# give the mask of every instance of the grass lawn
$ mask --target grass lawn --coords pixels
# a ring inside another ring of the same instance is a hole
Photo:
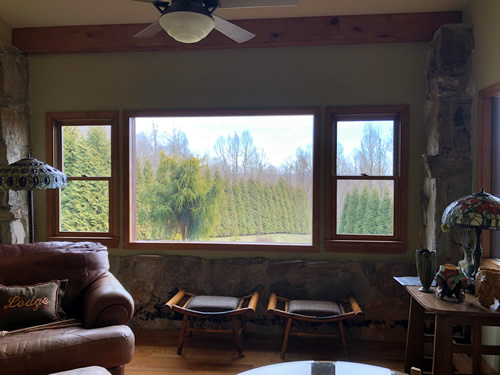
[[[261,243],[284,243],[305,244],[309,244],[312,242],[312,238],[311,234],[297,234],[278,233],[274,234],[251,235],[247,236],[223,237],[212,238],[212,241],[217,242],[238,242]]]

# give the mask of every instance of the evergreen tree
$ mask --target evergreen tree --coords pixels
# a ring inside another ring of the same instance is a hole
[[[146,159],[142,168],[138,159],[136,163],[136,224],[137,240],[149,240],[153,239],[153,224],[150,217],[150,213],[152,208],[151,191],[152,186],[154,186],[154,174],[151,163],[148,159]]]
[[[248,231],[246,209],[244,202],[245,200],[243,196],[244,192],[242,191],[242,187],[240,183],[233,181],[232,186],[233,194],[235,202],[237,216],[238,232],[239,235],[246,235],[250,233]]]
[[[368,234],[368,229],[369,223],[366,216],[367,206],[369,198],[369,193],[368,188],[365,184],[361,193],[355,216],[354,232],[352,233],[359,234]]]
[[[370,189],[369,194],[368,202],[367,203],[365,215],[364,219],[367,232],[365,234],[375,235],[380,234],[380,230],[379,225],[380,218],[379,214],[380,196],[377,189]]]
[[[61,195],[61,230],[65,231],[86,232],[109,232],[109,187],[107,181],[87,181],[70,180]],[[71,177],[78,177],[85,176],[98,177],[109,176],[111,171],[110,140],[104,126],[81,127],[77,126],[64,126],[63,131],[63,138],[64,172]]]
[[[266,183],[264,186],[264,200],[266,204],[267,209],[265,209],[263,215],[264,215],[263,220],[263,232],[269,234],[277,232],[276,216],[276,210],[277,210],[275,197],[274,194],[274,189],[272,184]]]
[[[242,222],[244,226],[246,234],[255,234],[256,232],[255,225],[253,221],[253,215],[252,208],[250,202],[250,198],[246,183],[243,179],[238,179],[236,182],[233,181],[233,185],[235,183],[240,186],[239,187],[241,196],[241,201],[242,207],[241,216]]]
[[[355,187],[351,194],[350,198],[350,202],[348,207],[346,211],[346,221],[344,229],[344,234],[355,234],[355,227],[357,219],[358,206],[360,205],[360,195],[358,189]]]
[[[223,191],[220,197],[220,201],[219,205],[220,209],[220,222],[217,228],[215,236],[218,237],[238,236],[238,220],[236,207],[235,200],[232,187],[229,180],[225,179],[221,183]]]
[[[391,192],[387,189],[385,189],[383,195],[379,210],[380,224],[380,235],[393,235],[393,198]]]
[[[167,238],[175,238],[179,236],[182,241],[188,240],[204,239],[213,234],[214,229],[218,223],[215,219],[218,199],[221,189],[220,184],[210,177],[208,171],[200,172],[200,160],[194,157],[184,160],[177,156],[169,157],[162,151],[160,163],[157,173],[157,181],[155,194],[156,202],[152,209],[152,220],[159,224],[163,229],[163,235],[167,235]]]
[[[263,216],[261,200],[261,185],[259,182],[252,179],[248,179],[247,182],[247,189],[249,200],[249,204],[251,215],[251,221],[253,229],[252,233],[257,234],[262,234],[263,230],[262,216]]]
[[[347,214],[349,210],[349,208],[351,197],[351,193],[347,193],[342,210],[339,222],[337,229],[337,233],[341,234],[345,234],[346,232],[346,227],[348,218]]]
[[[297,188],[296,193],[297,205],[298,211],[299,225],[297,233],[304,234],[308,234],[312,233],[312,211],[310,206],[307,192],[302,188]]]

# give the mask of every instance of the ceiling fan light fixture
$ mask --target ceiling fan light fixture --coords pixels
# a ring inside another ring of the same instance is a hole
[[[180,42],[185,43],[195,43],[206,37],[215,27],[215,22],[211,16],[195,12],[187,11],[176,11],[163,14],[158,21],[162,27],[171,37]]]

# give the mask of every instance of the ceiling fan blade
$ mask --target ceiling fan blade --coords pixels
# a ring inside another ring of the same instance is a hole
[[[215,29],[238,43],[243,43],[255,37],[255,34],[252,33],[232,23],[217,16],[212,14],[212,16],[215,22]]]
[[[164,29],[161,26],[158,21],[156,21],[138,33],[133,36],[135,38],[147,38],[152,37]]]
[[[269,7],[290,6],[296,6],[299,4],[299,0],[219,0],[220,8],[239,8],[262,7]]]

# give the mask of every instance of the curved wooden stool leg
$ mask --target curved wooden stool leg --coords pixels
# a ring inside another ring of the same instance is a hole
[[[344,348],[344,352],[346,357],[349,358],[347,347],[346,340],[344,332],[344,329],[342,321],[338,321],[340,334],[342,342]]]
[[[246,322],[243,316],[240,317],[241,321],[241,326],[242,334],[245,339],[247,339],[249,338],[248,329],[246,323]]]
[[[288,318],[287,320],[282,347],[281,355],[281,359],[285,359],[285,356],[287,348],[288,340],[291,328],[292,322],[292,318]]]
[[[179,336],[178,345],[177,354],[181,354],[183,346],[185,334],[187,323],[187,315],[184,315],[183,320],[180,331]]]
[[[236,318],[237,317],[232,317],[232,321],[234,337],[235,337],[236,343],[238,350],[239,357],[244,357],[244,355],[241,340],[239,330],[238,322]]]

